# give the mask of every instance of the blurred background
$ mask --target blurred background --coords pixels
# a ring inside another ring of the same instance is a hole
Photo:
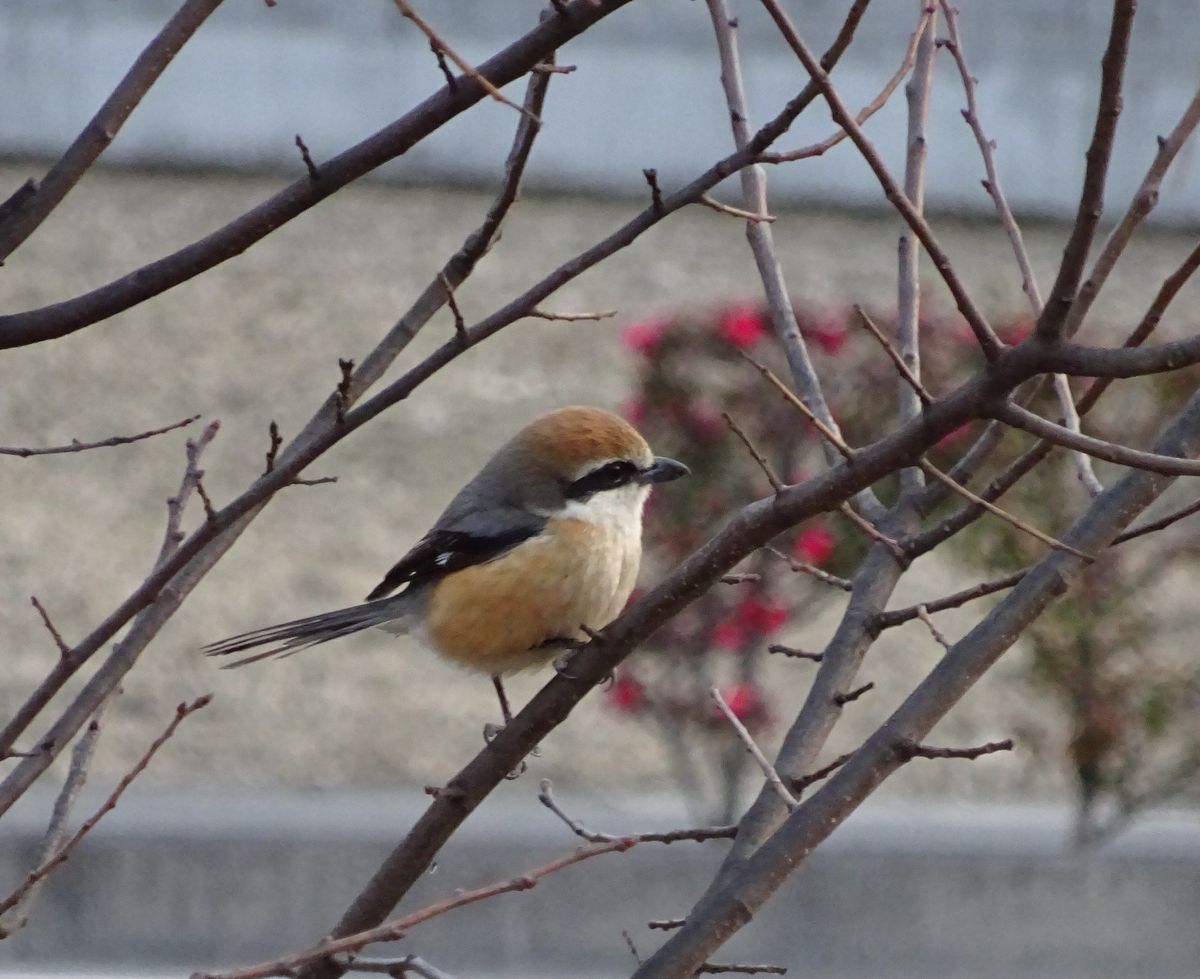
[[[652,332],[664,323],[734,340],[762,294],[739,220],[694,207],[666,221],[544,304],[557,311],[618,310],[603,322],[521,321],[453,363],[403,403],[341,444],[308,473],[339,482],[283,492],[196,591],[130,676],[108,714],[91,781],[98,802],[184,701],[213,690],[214,703],[188,722],[45,894],[28,929],[0,945],[0,968],[22,974],[72,963],[107,969],[210,967],[262,957],[322,935],[420,806],[422,786],[442,783],[474,754],[495,711],[491,687],[402,642],[366,635],[247,670],[219,673],[196,647],[238,631],[359,601],[501,441],[540,411],[585,402],[634,413],[657,441],[672,439],[654,405]],[[1191,784],[1098,853],[1069,848],[1082,790],[1078,737],[1089,721],[1028,647],[1005,658],[935,732],[935,743],[965,745],[1014,736],[1017,750],[972,762],[915,762],[897,774],[729,953],[784,964],[800,975],[1194,976],[1199,959],[1200,851]],[[338,381],[338,358],[362,358],[479,222],[498,184],[517,115],[488,101],[227,263],[157,298],[67,338],[0,356],[0,445],[41,446],[143,431],[199,413],[222,428],[204,457],[205,487],[220,506],[261,472],[272,419],[291,437]],[[85,180],[0,272],[0,309],[33,309],[88,291],[209,233],[305,174],[293,140],[300,133],[318,164],[394,119],[443,83],[425,39],[386,2],[228,0],[177,57]],[[613,15],[558,55],[574,72],[553,78],[524,190],[498,244],[456,296],[469,323],[491,312],[646,206],[645,166],[669,192],[731,149],[711,29],[702,4],[641,1]],[[85,633],[143,579],[160,545],[166,507],[184,469],[182,432],[130,446],[0,463],[0,631],[6,639],[0,707],[7,716],[58,655],[27,599],[37,594],[68,641]],[[730,796],[726,745],[662,720],[662,674],[646,656],[607,691],[593,694],[453,845],[423,891],[429,898],[520,872],[575,844],[535,799],[538,779],[550,777],[575,814],[611,833],[716,818]],[[1042,283],[1051,279],[1076,205],[1110,12],[1103,3],[961,0],[961,29],[1002,178]],[[653,948],[644,920],[685,913],[716,856],[638,853],[433,927],[415,948],[456,975],[617,975],[629,969],[622,927]],[[0,196],[46,171],[177,6],[167,0],[0,0]],[[849,304],[894,310],[897,221],[854,148],[844,143],[822,157],[768,171],[777,248],[798,310],[823,337],[852,332]],[[937,235],[989,317],[1018,329],[1027,308],[1006,239],[993,219],[952,61],[938,57],[930,116],[927,203]],[[1119,215],[1196,87],[1193,0],[1161,0],[1138,11],[1107,212]],[[1185,147],[1163,186],[1161,202],[1097,304],[1093,319],[1123,336],[1194,241],[1200,202],[1196,147]],[[883,637],[862,673],[877,688],[846,714],[829,754],[852,749],[906,694],[941,652],[920,622]],[[838,593],[763,597],[751,635],[713,643],[713,679],[739,690],[741,640],[821,648],[842,610]],[[852,108],[870,101],[901,62],[919,7],[890,0],[870,10],[834,78]],[[463,57],[478,63],[531,27],[541,3],[454,0],[422,10]],[[755,3],[737,9],[753,123],[767,120],[803,83],[802,71]],[[1195,664],[1188,572],[1153,583],[1153,641],[1113,667],[1118,678],[1159,656]],[[747,710],[768,746],[804,697],[812,666],[773,657],[754,673]],[[998,572],[976,556],[950,553],[908,575],[892,606],[930,599]],[[1,823],[3,880],[20,879],[49,806],[50,786]],[[856,337],[824,365],[848,417],[868,390]],[[903,169],[905,109],[902,90],[866,129],[894,173]],[[796,554],[844,574],[858,553],[852,532],[831,523]],[[843,3],[786,4],[812,47],[823,48],[842,21]],[[926,266],[922,308],[947,345],[956,326],[950,296]],[[831,132],[828,114],[814,104],[777,148],[804,146]],[[392,373],[414,364],[454,330],[449,313],[435,317]],[[1185,287],[1162,338],[1195,333],[1196,286]],[[766,491],[725,433],[725,449],[746,478],[728,504]],[[938,619],[953,639],[981,614],[971,607]],[[1157,705],[1122,703],[1144,735]],[[529,674],[509,686],[522,703],[546,678]],[[695,779],[682,781],[678,734],[684,730]],[[1061,649],[1080,628],[1072,619],[1044,641]],[[635,907],[612,908],[612,892],[640,895]],[[739,204],[736,181],[716,195]]]

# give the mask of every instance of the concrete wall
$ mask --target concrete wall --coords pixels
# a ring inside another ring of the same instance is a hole
[[[848,822],[716,960],[777,963],[812,979],[978,979],[1194,979],[1200,958],[1200,827],[1194,817],[1153,815],[1104,851],[1078,856],[1064,848],[1066,813],[1037,807],[874,805]],[[28,930],[0,946],[0,972],[75,966],[187,969],[251,963],[302,946],[323,934],[424,804],[420,797],[364,793],[155,795],[142,791],[120,806],[51,882]],[[578,977],[627,975],[632,966],[622,928],[647,952],[662,938],[645,927],[646,920],[685,914],[720,855],[720,844],[647,846],[600,858],[547,879],[529,892],[498,897],[422,925],[404,945],[455,976]],[[578,841],[533,799],[535,786],[522,779],[504,789],[465,825],[406,906],[412,910],[462,888],[509,878],[571,850]],[[686,825],[686,818],[663,804],[563,797],[563,803],[595,829],[618,832]],[[28,859],[48,805],[41,799],[0,824],[0,879],[15,879]]]
[[[386,1],[283,0],[275,7],[247,0],[225,5],[206,23],[130,121],[105,158],[130,163],[275,167],[302,173],[292,138],[301,132],[319,162],[373,131],[437,88],[441,81],[425,41]],[[703,4],[638,0],[560,53],[578,71],[555,81],[545,117],[549,124],[531,166],[534,185],[643,195],[642,167],[657,167],[667,187],[697,172],[730,147],[711,34]],[[1002,179],[1016,208],[1066,217],[1073,212],[1098,89],[1098,64],[1107,32],[1108,4],[1085,0],[960,0],[961,22],[989,135],[997,140]],[[10,95],[0,119],[0,153],[54,155],[66,145],[177,4],[164,0],[0,0],[0,86]],[[1197,0],[1156,0],[1139,10],[1116,160],[1110,177],[1110,209],[1124,206],[1153,154],[1155,136],[1170,129],[1198,83],[1195,30]],[[494,179],[514,126],[512,110],[487,103],[416,148],[388,171],[409,181]],[[959,110],[963,102],[951,61],[942,56],[930,130],[929,199],[935,207],[986,210],[991,206],[978,184],[983,169]],[[894,70],[913,25],[915,2],[876,2],[836,75],[850,105],[865,104]],[[535,23],[541,0],[448,0],[425,11],[468,59],[481,60]],[[774,112],[804,82],[800,68],[756,3],[734,3],[741,20],[753,114],[759,122]],[[847,144],[823,158],[773,171],[773,187],[783,197],[854,205],[880,202],[873,176]],[[1200,172],[1194,154],[1185,153],[1165,189],[1158,216],[1180,223],[1200,220]],[[846,5],[838,0],[788,4],[813,47],[829,40]],[[871,122],[868,131],[895,168],[902,164],[904,108],[901,96]],[[796,146],[827,134],[828,112],[815,105],[781,145]]]

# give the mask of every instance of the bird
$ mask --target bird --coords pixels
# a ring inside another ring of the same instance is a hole
[[[361,604],[249,631],[203,647],[209,656],[224,656],[265,646],[269,647],[225,666],[231,668],[298,651],[376,626],[392,635],[408,635],[448,661],[492,677],[506,725],[512,718],[501,677],[550,662],[615,619],[634,589],[642,552],[642,511],[652,487],[690,474],[684,463],[654,455],[642,435],[626,420],[599,407],[569,406],[537,417],[502,446],[454,497],[430,529],[387,573]]]

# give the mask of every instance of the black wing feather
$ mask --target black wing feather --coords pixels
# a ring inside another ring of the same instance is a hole
[[[436,527],[417,543],[387,574],[381,583],[368,594],[367,601],[377,600],[406,584],[413,585],[438,577],[452,571],[493,560],[523,541],[541,532],[548,519],[516,508],[495,508],[466,514],[441,527]]]

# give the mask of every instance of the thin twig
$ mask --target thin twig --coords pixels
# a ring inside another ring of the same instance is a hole
[[[982,507],[991,513],[1018,529],[1053,548],[1070,553],[1090,563],[1095,560],[1094,556],[1073,547],[1052,536],[1041,531],[971,491],[957,482],[927,461],[923,459],[918,463],[927,474],[942,482],[954,492],[971,502]]]
[[[9,897],[0,902],[0,914],[6,912],[20,901],[23,895],[65,861],[76,846],[106,814],[114,808],[127,788],[145,769],[158,750],[171,738],[180,724],[188,717],[208,704],[213,697],[209,693],[190,702],[178,704],[175,715],[160,736],[155,739],[129,772],[124,775],[110,795],[97,811],[83,823],[72,837],[32,871]]]
[[[731,838],[736,832],[737,826],[717,826],[635,834],[614,835],[591,830],[565,812],[553,796],[551,779],[543,779],[539,784],[538,800],[566,824],[574,834],[591,843],[607,843],[632,839],[639,843],[654,842],[668,844],[681,841],[704,842],[711,840]]]
[[[1113,545],[1122,543],[1163,529],[1200,511],[1200,499],[1186,506],[1171,512],[1163,517],[1126,531],[1114,538]]]
[[[770,545],[767,545],[763,548],[773,555],[787,563],[793,572],[806,574],[825,584],[835,587],[848,592],[853,590],[853,584],[847,579],[831,574],[816,566],[799,560]]]
[[[431,40],[429,44],[430,49],[434,55],[439,69],[442,73],[448,86],[452,92],[457,92],[458,88],[458,81],[454,76],[447,62],[446,56],[444,51],[437,43]]]
[[[273,471],[279,448],[282,446],[283,440],[279,428],[275,420],[271,420],[269,427],[269,448],[265,455],[266,466],[264,471],[264,475]]]
[[[762,579],[762,574],[751,572],[740,572],[724,575],[720,578],[720,582],[724,584],[735,585],[750,583],[759,583]]]
[[[709,689],[710,696],[753,758],[768,782],[789,810],[794,810],[799,803],[785,785],[779,775],[758,746],[745,726],[725,701],[718,688],[714,686]]]
[[[301,135],[297,133],[294,141],[301,154],[302,160],[307,170],[310,180],[315,181],[319,181],[321,176],[308,148]]]
[[[88,775],[91,762],[101,730],[101,719],[112,697],[103,702],[73,747],[68,772],[53,805],[50,819],[38,850],[36,866],[44,865],[63,845],[71,812]],[[0,914],[0,939],[7,938],[27,924],[31,908],[45,880],[45,877],[29,886],[8,911]]]
[[[903,738],[896,746],[897,753],[905,760],[913,758],[942,759],[958,759],[973,760],[986,755],[1014,750],[1014,743],[1012,739],[986,743],[977,747],[963,748],[939,748],[917,743]]]
[[[746,227],[746,235],[763,288],[773,330],[784,350],[793,385],[814,417],[819,418],[824,429],[840,440],[838,425],[825,398],[820,380],[811,361],[803,335],[799,328],[770,227],[760,222],[749,222]],[[706,0],[721,63],[721,80],[735,146],[740,150],[749,147],[751,140],[750,118],[742,75],[737,36],[737,21],[730,16],[726,0]],[[740,176],[744,209],[754,214],[768,214],[767,181],[764,168],[756,163],[741,169]],[[885,509],[868,487],[855,495],[856,503],[868,514],[882,516]],[[832,465],[837,459],[829,446],[822,446],[827,460]]]
[[[828,426],[793,392],[767,367],[743,350],[739,350],[739,354],[760,372],[782,395],[790,403],[799,410],[817,430],[836,450],[848,462],[853,460],[853,451],[835,430]]]
[[[682,918],[675,918],[671,919],[661,919],[651,920],[647,922],[647,928],[654,930],[664,930],[662,931],[673,930],[682,927],[686,920]]]
[[[778,220],[774,215],[754,212],[724,204],[718,201],[710,195],[704,194],[699,198],[698,203],[720,213],[751,222],[761,222],[772,223]]]
[[[174,15],[142,51],[104,103],[42,180],[34,185],[35,189],[7,215],[0,229],[0,261],[8,257],[45,219],[58,205],[114,139],[127,119],[186,43],[220,4],[222,0],[185,0]]]
[[[846,763],[853,756],[854,752],[847,752],[837,757],[826,765],[806,775],[789,780],[794,791],[801,792],[809,786],[827,778]]]
[[[1005,423],[1024,430],[1050,442],[1083,452],[1109,462],[1171,476],[1200,476],[1200,460],[1160,455],[1136,450],[1105,440],[1070,431],[1016,405],[1007,404],[994,409],[994,416]]]
[[[903,567],[909,563],[909,558],[901,544],[893,538],[883,533],[871,522],[856,512],[847,501],[839,505],[838,510],[868,536],[872,539],[886,547],[891,554]]]
[[[897,393],[897,416],[902,424],[918,417],[930,402],[921,396],[919,381],[921,371],[919,330],[920,298],[919,271],[920,251],[911,228],[902,225],[897,247],[897,271],[896,362],[904,365]],[[917,214],[923,214],[927,149],[926,128],[932,83],[936,27],[936,7],[932,7],[920,35],[912,75],[905,87],[907,114],[906,150],[903,192]],[[906,466],[899,473],[900,490],[905,497],[919,492],[925,482],[919,468]],[[872,328],[878,340],[883,340],[882,334]],[[866,315],[860,310],[860,316],[866,321]]]
[[[916,57],[918,44],[930,15],[927,10],[922,12],[916,28],[910,36],[901,64],[877,95],[856,114],[855,121],[861,126],[883,107],[912,68]],[[780,164],[821,156],[848,137],[844,129],[839,128],[824,139],[796,150],[764,153],[759,156],[759,163]]]
[[[580,847],[571,853],[513,878],[467,891],[459,891],[453,896],[401,917],[391,919],[376,927],[338,938],[329,938],[306,950],[246,968],[219,973],[193,973],[191,979],[265,979],[270,976],[293,975],[304,965],[346,952],[355,952],[369,944],[398,940],[414,927],[440,915],[506,893],[530,890],[546,877],[569,866],[609,853],[627,851],[638,844],[637,838],[628,837]]]
[[[844,693],[836,693],[832,699],[835,705],[839,707],[843,707],[847,704],[855,701],[875,687],[874,682],[868,682],[863,684],[859,687]]]
[[[917,616],[927,627],[936,642],[944,648],[947,652],[951,649],[952,645],[936,625],[933,621],[926,606],[920,604],[917,608]]]
[[[706,962],[700,965],[696,970],[696,975],[708,974],[774,975],[787,975],[787,967],[775,965],[766,965],[738,963],[725,964]]]
[[[767,649],[768,653],[782,655],[786,657],[806,660],[819,663],[823,661],[824,657],[823,653],[816,653],[777,643],[768,645]]]
[[[1056,278],[1035,328],[1036,335],[1044,341],[1057,342],[1068,336],[1067,322],[1075,303],[1084,268],[1102,212],[1107,173],[1122,103],[1122,90],[1132,24],[1137,6],[1136,0],[1115,0],[1108,42],[1101,64],[1101,87],[1092,137],[1087,151],[1084,177],[1077,211]]]
[[[219,432],[220,420],[213,420],[201,433],[197,440],[188,439],[185,444],[186,466],[178,491],[167,500],[167,521],[161,546],[155,564],[156,568],[161,567],[174,553],[183,539],[182,524],[183,515],[190,495],[198,490],[203,473],[199,467],[200,457]]]
[[[444,272],[438,272],[438,278],[445,290],[445,300],[453,316],[455,333],[459,340],[465,345],[468,341],[465,320],[455,298],[455,291]]]
[[[880,613],[875,617],[874,624],[876,629],[881,630],[898,626],[919,617],[921,608],[930,613],[959,607],[971,601],[1015,586],[1027,574],[1027,569],[1022,569],[1001,578],[985,582],[933,601]],[[1200,510],[1200,502],[1196,506]]]
[[[727,412],[722,412],[722,417],[726,424],[745,447],[764,474],[768,482],[776,494],[781,493],[786,487],[774,472],[769,462],[757,448],[749,437],[737,424]]]
[[[644,168],[642,172],[651,193],[651,208],[655,215],[662,216],[666,214],[666,209],[662,192],[658,182],[657,170],[654,168]]]
[[[116,436],[93,442],[84,442],[74,439],[67,445],[39,448],[11,447],[0,447],[0,455],[9,455],[24,458],[39,456],[80,452],[100,448],[130,444],[185,427],[199,419],[201,415],[196,415],[163,427],[143,432],[130,436]]]
[[[1141,184],[1135,193],[1124,215],[1105,241],[1067,316],[1064,326],[1064,335],[1069,337],[1075,335],[1136,229],[1157,204],[1162,181],[1178,153],[1200,123],[1200,90],[1197,90],[1172,132],[1166,137],[1159,137],[1157,152]]]
[[[820,89],[837,124],[845,130],[875,175],[885,196],[916,234],[955,300],[957,307],[968,323],[986,357],[991,360],[998,354],[1002,345],[963,285],[950,259],[937,240],[931,228],[895,182],[883,161],[845,106],[826,72],[803,41],[791,20],[776,0],[760,0],[786,41]]]
[[[526,315],[530,317],[553,321],[575,322],[580,321],[598,321],[608,319],[617,315],[617,309],[602,310],[593,312],[562,313],[545,311],[535,307]]]
[[[36,596],[31,596],[31,603],[41,618],[45,627],[52,637],[61,655],[68,656],[72,650],[66,643],[53,623],[47,611]]]
[[[433,51],[443,53],[466,75],[475,81],[488,94],[495,100],[529,117],[536,122],[540,119],[526,107],[519,105],[508,98],[473,66],[454,51],[412,8],[405,0],[392,0],[402,15],[411,21],[427,38]],[[439,57],[439,62],[444,68],[444,64]],[[457,89],[452,84],[451,89]]]
[[[855,304],[854,309],[864,326],[878,342],[896,368],[900,376],[916,395],[923,406],[927,407],[932,403],[933,399],[907,364],[899,352],[872,320],[861,305]]]
[[[399,979],[414,976],[424,979],[455,979],[452,975],[437,968],[416,954],[409,954],[396,959],[389,960],[360,958],[352,955],[341,956],[336,959],[337,964],[344,970],[386,975]]]

